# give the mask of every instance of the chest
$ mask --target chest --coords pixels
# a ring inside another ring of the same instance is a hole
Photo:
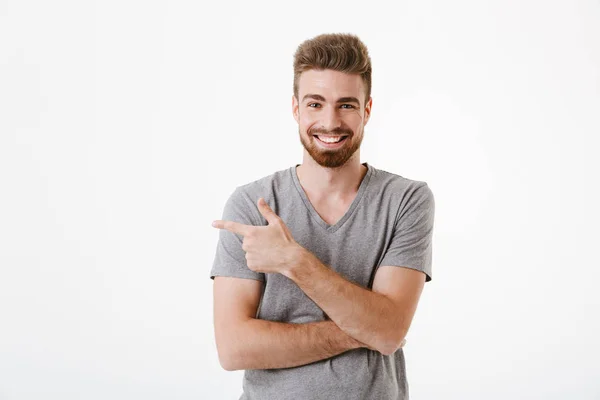
[[[325,222],[329,225],[335,225],[345,214],[346,210],[332,209],[325,209],[315,208],[316,212],[320,215],[324,222]]]
[[[352,200],[348,201],[342,201],[330,203],[323,203],[311,202],[314,209],[324,222],[330,225],[335,225],[347,212],[352,203]]]

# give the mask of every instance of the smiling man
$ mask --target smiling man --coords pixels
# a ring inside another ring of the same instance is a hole
[[[433,193],[426,182],[410,179],[360,162],[360,147],[371,112],[371,62],[366,46],[353,34],[323,34],[302,43],[295,52],[292,110],[299,127],[299,137],[304,149],[303,162],[236,188],[225,203],[222,219],[212,222],[219,231],[219,240],[210,276],[214,281],[214,328],[219,361],[226,370],[245,370],[241,399],[263,400],[308,399],[348,400],[383,399],[408,399],[409,395],[403,347],[424,286],[432,277],[432,239],[435,207]]]

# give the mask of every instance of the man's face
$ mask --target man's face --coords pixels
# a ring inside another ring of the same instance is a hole
[[[299,125],[299,134],[302,145],[316,162],[323,167],[332,168],[342,167],[360,147],[363,137],[364,127],[368,121],[372,103],[372,98],[364,105],[365,90],[362,78],[357,74],[349,74],[332,70],[309,70],[302,73],[298,82],[298,99],[293,95],[293,114]],[[317,136],[345,136],[340,143],[329,145],[321,141]]]

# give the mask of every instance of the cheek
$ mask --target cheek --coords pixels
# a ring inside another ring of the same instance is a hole
[[[315,117],[309,113],[301,113],[299,117],[299,119],[300,123],[306,126],[311,124],[315,121]]]
[[[317,121],[309,115],[301,115],[299,119],[299,124],[301,131],[306,133],[309,129],[313,127]]]
[[[356,132],[360,130],[364,122],[360,115],[354,115],[349,117],[346,121],[349,127],[350,127]]]

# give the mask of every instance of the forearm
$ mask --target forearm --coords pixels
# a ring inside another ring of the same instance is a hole
[[[397,349],[400,335],[393,328],[398,325],[391,316],[395,315],[393,301],[384,295],[367,289],[347,280],[336,272],[321,263],[319,259],[311,253],[307,251],[301,253],[296,261],[296,266],[282,273],[295,282],[329,317],[337,325],[346,333],[369,348],[377,350],[385,354],[390,354]]]
[[[270,321],[259,319],[250,319],[238,325],[238,333],[230,343],[233,348],[229,349],[229,360],[226,369],[231,370],[262,369],[287,368],[298,366],[329,358],[347,351],[365,346],[351,337],[344,332],[331,320],[299,324]]]

